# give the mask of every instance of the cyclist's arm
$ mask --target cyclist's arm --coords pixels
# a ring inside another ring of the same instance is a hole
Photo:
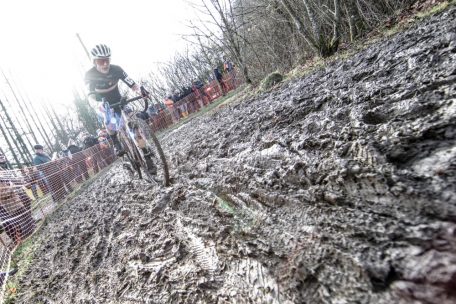
[[[120,67],[118,67],[119,69],[120,75],[119,79],[121,79],[129,88],[133,90],[136,94],[141,95],[144,97],[149,95],[147,91],[136,83],[133,79],[131,79],[125,71]]]
[[[120,79],[131,89],[137,93],[140,93],[138,84],[136,84],[134,80],[128,76],[128,75],[123,69],[119,67],[120,71]]]
[[[87,87],[88,89],[88,100],[89,104],[92,108],[97,109],[99,106],[99,102],[101,101],[99,98],[98,94],[94,93],[95,91],[95,87],[93,83],[88,83]]]
[[[92,94],[94,91],[95,93],[95,83],[91,77],[90,72],[92,71],[88,71],[85,75],[84,80],[86,86],[88,97],[89,104],[91,107],[96,109],[97,107],[97,98],[96,94]]]
[[[96,92],[95,94],[95,84],[91,81],[86,78],[86,80],[88,99],[89,106],[97,112],[99,111],[100,107],[101,98],[100,97]]]

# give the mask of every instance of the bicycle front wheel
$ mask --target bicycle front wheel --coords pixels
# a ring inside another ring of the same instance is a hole
[[[148,168],[147,160],[142,154],[142,159],[141,163],[147,176],[152,179],[161,181],[165,186],[169,186],[170,184],[169,167],[163,150],[158,139],[146,121],[140,119],[135,117],[130,119],[130,122],[137,126],[139,132],[141,136],[145,139],[147,148],[150,152],[150,156],[154,164],[158,168],[156,173],[146,169]]]
[[[142,179],[141,166],[141,161],[140,163],[141,156],[133,142],[131,141],[125,133],[124,130],[123,130],[118,133],[120,136],[120,140],[125,151],[124,160],[125,156],[129,162],[131,166],[131,168],[127,168],[130,173],[133,173],[132,170],[136,171],[138,174],[139,179]]]

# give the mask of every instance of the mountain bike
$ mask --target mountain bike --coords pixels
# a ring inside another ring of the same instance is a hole
[[[118,138],[125,151],[124,158],[127,158],[133,168],[138,174],[139,178],[143,179],[143,172],[150,181],[161,182],[166,186],[170,186],[170,181],[168,165],[165,155],[157,137],[144,118],[148,118],[147,111],[149,103],[148,97],[138,96],[130,99],[123,99],[118,103],[114,104],[110,104],[106,101],[102,99],[103,107],[107,113],[112,113],[112,108],[119,106],[121,109],[121,116],[108,115],[112,117],[105,123],[114,125],[118,134]],[[142,109],[137,110],[126,105],[142,99],[144,102]],[[152,161],[157,170],[150,170],[150,162]]]

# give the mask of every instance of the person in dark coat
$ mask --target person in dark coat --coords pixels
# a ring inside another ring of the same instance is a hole
[[[222,95],[225,96],[227,91],[227,89],[226,85],[223,80],[223,77],[222,72],[221,72],[219,67],[216,67],[214,70],[214,75],[220,85],[222,91]]]
[[[48,155],[44,152],[44,148],[42,145],[38,144],[34,146],[35,154],[35,156],[33,160],[33,165],[38,167],[36,168],[38,168],[35,172],[34,180],[36,180],[44,195],[45,195],[49,194],[50,190],[50,186],[49,181],[45,175],[45,174],[44,170],[39,170],[41,169],[39,168],[44,169],[44,164],[50,162],[51,160],[50,156]]]
[[[34,146],[35,152],[36,154],[33,160],[33,164],[37,167],[39,173],[39,177],[49,188],[54,202],[58,202],[64,199],[68,193],[65,189],[64,183],[64,179],[61,175],[65,173],[61,168],[60,164],[58,163],[51,162],[52,159],[44,152],[43,146],[38,144]]]
[[[44,164],[51,161],[51,160],[50,156],[45,153],[44,152],[44,148],[42,145],[38,144],[34,146],[35,152],[35,156],[33,160],[33,164],[37,166],[38,165]]]
[[[67,146],[67,149],[63,151],[70,160],[70,166],[72,167],[73,173],[77,182],[81,184],[84,180],[88,180],[90,177],[88,173],[88,170],[86,162],[86,158],[81,147],[77,146],[74,140],[70,139]]]

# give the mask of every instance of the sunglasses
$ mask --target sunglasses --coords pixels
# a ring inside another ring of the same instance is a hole
[[[95,59],[95,63],[98,65],[103,65],[108,64],[110,63],[110,59],[108,58],[104,59],[106,58],[101,58],[103,59]]]

